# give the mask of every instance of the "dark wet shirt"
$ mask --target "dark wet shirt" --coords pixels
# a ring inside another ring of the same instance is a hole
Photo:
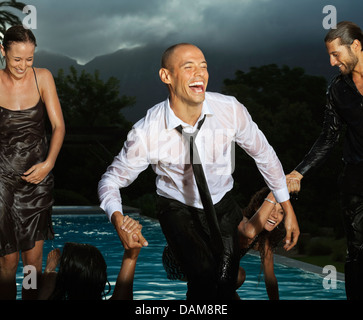
[[[325,109],[323,125],[321,133],[311,149],[300,164],[295,169],[304,176],[312,169],[322,164],[339,139],[343,126],[346,125],[346,132],[343,153],[343,161],[347,164],[357,165],[358,164],[363,164],[363,97],[355,86],[351,75],[344,75],[340,74],[334,78],[329,87],[327,93],[327,103]]]

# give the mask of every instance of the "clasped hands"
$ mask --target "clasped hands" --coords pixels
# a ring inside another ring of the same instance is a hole
[[[133,249],[140,249],[148,245],[148,243],[144,237],[141,232],[142,226],[139,222],[133,219],[128,216],[123,216],[118,210],[112,214],[111,220],[121,241],[123,245],[126,250]]]
[[[301,180],[303,177],[300,173],[295,170],[293,170],[290,174],[286,175],[286,180],[289,192],[289,193],[296,194],[300,191],[301,187]]]
[[[285,221],[285,226],[287,234],[285,240],[285,244],[284,248],[288,251],[289,250],[296,245],[300,232],[295,214],[290,202],[285,204],[281,204],[283,207],[286,214]],[[293,194],[297,194],[300,190],[301,186],[301,180],[303,176],[298,172],[294,170],[290,174],[286,175],[286,180],[289,193]]]

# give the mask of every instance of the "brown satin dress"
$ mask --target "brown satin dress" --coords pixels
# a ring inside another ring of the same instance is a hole
[[[52,172],[38,185],[25,182],[21,177],[32,165],[44,161],[47,155],[48,147],[45,131],[45,118],[46,112],[44,102],[40,98],[38,103],[33,107],[23,110],[9,110],[0,106],[0,257],[18,251],[25,251],[33,248],[36,241],[41,240],[54,239],[54,234],[51,219],[51,213],[53,201],[53,177]]]

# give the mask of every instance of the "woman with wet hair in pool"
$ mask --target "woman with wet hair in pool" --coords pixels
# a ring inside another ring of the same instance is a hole
[[[42,278],[42,284],[39,296],[39,300],[98,300],[105,299],[106,295],[110,292],[111,287],[107,279],[107,265],[101,252],[94,245],[69,242],[64,245],[61,255],[60,249],[53,249],[48,255],[46,266]],[[125,215],[121,227],[128,232],[139,245],[133,248],[125,247],[120,271],[117,278],[115,288],[110,299],[115,300],[133,300],[133,283],[137,259],[141,248],[147,244],[141,233],[141,225],[135,220]],[[106,284],[108,284],[108,292],[106,292]],[[56,270],[59,263],[59,269],[57,273]]]
[[[284,212],[280,204],[276,202],[275,198],[268,188],[264,188],[253,195],[248,206],[243,211],[243,218],[239,224],[238,228],[240,251],[240,259],[251,249],[258,250],[260,254],[266,287],[267,293],[270,300],[279,300],[278,283],[274,271],[273,252],[274,248],[282,241],[286,233],[284,228],[279,228],[280,223],[284,220]],[[163,253],[163,264],[167,273],[167,277],[172,280],[186,280],[185,276],[177,261],[168,246],[166,246]],[[246,274],[243,268],[239,266],[239,270],[236,288],[239,288],[245,280]]]
[[[35,267],[38,276],[42,273],[42,255],[44,241],[54,237],[52,226],[51,215],[53,200],[53,187],[54,183],[52,171],[61,148],[65,133],[65,127],[61,108],[52,74],[46,69],[33,67],[36,40],[32,31],[21,26],[13,26],[5,32],[1,48],[2,57],[5,62],[5,68],[0,70],[0,232],[0,299],[16,299],[16,273],[20,257],[20,252],[24,266],[29,265]],[[23,290],[23,299],[35,299],[37,293],[36,289]],[[51,138],[48,144],[45,128],[45,118],[50,120],[51,128]]]

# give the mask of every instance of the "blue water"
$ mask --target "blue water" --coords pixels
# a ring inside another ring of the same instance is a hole
[[[108,267],[108,278],[113,290],[118,273],[120,269],[123,252],[123,248],[114,228],[105,215],[93,214],[95,215],[53,215],[53,222],[55,234],[54,241],[47,241],[44,246],[44,267],[47,255],[53,248],[62,248],[65,242],[76,242],[93,244],[103,253]],[[186,292],[186,283],[178,281],[171,281],[167,279],[161,260],[163,249],[166,243],[158,221],[136,214],[129,215],[143,224],[143,233],[150,245],[141,250],[137,264],[134,283],[134,300],[184,300]],[[344,282],[337,281],[337,289],[323,289],[323,278],[315,274],[296,268],[287,267],[280,264],[275,264],[275,272],[279,285],[280,300],[346,300]],[[264,281],[260,273],[260,260],[258,256],[248,254],[241,261],[241,265],[246,271],[247,277],[245,282],[237,292],[243,300],[268,300],[267,296]],[[20,262],[17,275],[18,299],[21,299],[22,271],[23,266]]]

